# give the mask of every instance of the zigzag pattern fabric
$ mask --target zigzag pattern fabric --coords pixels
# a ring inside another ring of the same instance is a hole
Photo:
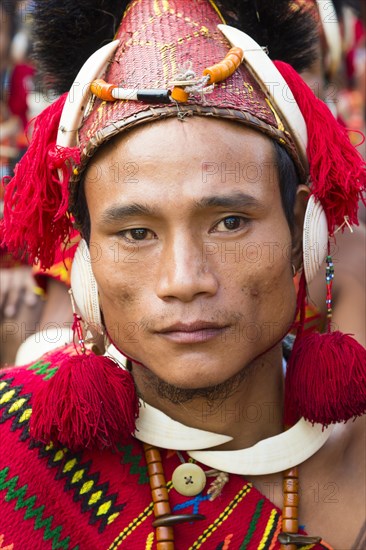
[[[0,436],[1,440],[0,461],[0,547],[9,550],[114,550],[119,549],[154,550],[153,508],[146,465],[141,443],[132,437],[115,451],[86,451],[74,453],[64,447],[56,447],[50,442],[47,446],[31,439],[28,427],[32,412],[32,395],[34,390],[54,376],[58,366],[53,360],[53,352],[36,362],[25,367],[10,368],[0,372]],[[277,536],[281,529],[280,511],[263,495],[241,476],[231,475],[220,496],[211,502],[207,497],[208,482],[203,492],[195,497],[185,497],[176,492],[170,481],[174,470],[181,462],[176,452],[162,450],[162,457],[172,510],[178,513],[199,513],[206,516],[205,520],[191,524],[187,523],[175,527],[175,545],[178,550],[198,549],[209,550],[276,550],[280,548]],[[319,544],[302,548],[318,550],[330,547]],[[73,353],[70,347],[65,349],[65,354]]]

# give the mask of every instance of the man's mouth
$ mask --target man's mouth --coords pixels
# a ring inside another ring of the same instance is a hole
[[[229,325],[224,325],[217,323],[200,320],[187,323],[178,322],[155,332],[168,340],[178,343],[190,344],[195,343],[202,343],[213,339],[223,334],[229,327]]]

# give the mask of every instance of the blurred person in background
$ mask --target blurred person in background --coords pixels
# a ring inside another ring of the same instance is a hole
[[[59,262],[46,274],[41,270],[29,265],[26,260],[20,260],[2,247],[0,251],[0,366],[14,363],[19,346],[28,338],[32,337],[27,347],[40,349],[33,353],[40,355],[49,346],[61,345],[69,340],[72,321],[70,302],[67,292],[69,285],[67,266],[60,254]],[[32,14],[29,2],[12,2],[1,0],[1,27],[0,31],[1,59],[1,103],[0,107],[1,171],[1,179],[12,177],[14,167],[26,150],[32,131],[32,125],[28,126],[29,122],[45,108],[55,96],[52,92],[46,93],[36,76],[32,60],[31,31]],[[1,217],[3,212],[3,184],[0,191]],[[48,332],[42,337],[37,334],[46,328]]]

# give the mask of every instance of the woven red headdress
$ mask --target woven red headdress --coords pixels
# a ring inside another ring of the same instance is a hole
[[[225,22],[212,0],[141,0],[128,5],[115,40],[91,56],[79,73],[68,95],[64,95],[37,118],[30,148],[17,167],[13,178],[6,188],[3,230],[3,240],[11,251],[26,254],[31,261],[38,260],[45,269],[52,265],[55,251],[69,236],[73,224],[68,211],[70,190],[77,186],[90,158],[101,145],[118,134],[139,124],[168,117],[196,116],[225,118],[242,123],[264,133],[284,146],[295,163],[301,182],[310,181],[312,194],[316,204],[324,208],[330,234],[347,219],[348,223],[357,223],[358,202],[365,187],[366,177],[363,160],[350,143],[346,131],[336,122],[326,106],[318,100],[292,67],[282,62],[272,63],[259,45],[244,33],[229,27],[217,28]],[[297,397],[288,407],[313,421],[330,422],[344,420],[365,411],[365,389],[355,405],[333,410],[328,414],[308,412],[305,399]],[[365,378],[361,351],[351,343],[349,355],[355,380],[364,384]],[[305,292],[300,292],[299,309],[304,309]],[[302,350],[302,356],[307,364],[311,350]],[[343,373],[333,387],[343,385]],[[106,84],[97,82],[90,86],[91,81],[102,78]],[[117,94],[134,99],[114,99]],[[205,78],[208,68],[214,77]],[[312,274],[315,267],[305,268]],[[232,53],[231,46],[239,49]],[[213,78],[213,90],[209,87]]]

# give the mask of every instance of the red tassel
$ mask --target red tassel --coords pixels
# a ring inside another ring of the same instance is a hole
[[[360,416],[366,412],[366,350],[354,339],[346,334],[337,331],[328,334],[309,333],[298,335],[287,368],[285,386],[285,424],[292,425],[301,416],[312,422],[320,423],[326,426],[332,423],[346,421],[354,417]]]
[[[61,367],[50,381],[42,385],[40,391],[35,395],[30,425],[30,433],[36,439],[45,443],[51,442],[67,446],[71,450],[86,448],[114,448],[135,431],[135,420],[138,416],[138,402],[133,379],[129,372],[121,368],[110,358],[89,353],[75,356],[66,355],[62,353],[52,355],[52,361]]]
[[[284,62],[276,61],[275,65],[286,81],[304,117],[308,132],[308,141],[307,154],[309,161],[312,193],[320,200],[327,216],[329,233],[332,235],[336,226],[344,225],[344,219],[347,215],[350,223],[358,225],[357,214],[359,200],[365,201],[362,195],[366,187],[366,178],[365,163],[361,156],[350,142],[347,131],[344,127],[339,124],[325,104],[315,96],[311,90],[292,67]]]
[[[8,250],[18,257],[27,258],[31,264],[39,259],[42,268],[48,268],[53,264],[55,253],[62,243],[68,241],[72,227],[70,217],[66,214],[68,205],[68,186],[72,170],[72,163],[80,163],[80,153],[78,148],[64,148],[55,146],[61,114],[68,94],[65,94],[41,113],[35,120],[33,134],[28,150],[17,165],[14,172],[14,176],[6,186],[4,198],[4,218],[2,222],[2,244],[6,246]],[[62,171],[62,181],[60,181],[58,170]]]

